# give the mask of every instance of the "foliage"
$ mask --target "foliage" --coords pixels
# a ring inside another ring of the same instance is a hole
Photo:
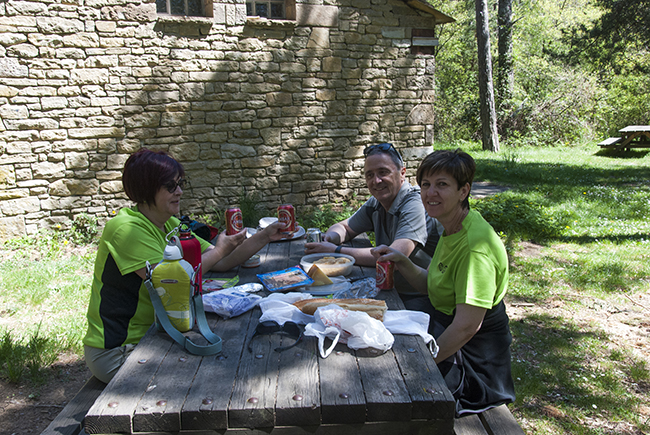
[[[256,228],[260,219],[266,215],[266,210],[261,210],[261,198],[258,192],[244,192],[240,195],[239,206],[242,212],[244,227],[249,227]]]
[[[99,232],[97,217],[84,213],[80,213],[74,217],[70,229],[65,234],[67,239],[74,244],[79,245],[94,243],[97,239]]]
[[[44,380],[42,370],[52,365],[57,359],[60,352],[64,350],[59,347],[52,338],[40,335],[41,322],[34,333],[25,341],[13,336],[11,332],[7,330],[3,330],[0,346],[0,367],[2,371],[11,382],[17,383],[21,380],[25,373],[28,373],[30,380],[37,383]]]
[[[626,73],[630,68],[634,71],[644,74],[648,74],[647,51],[650,44],[650,3],[646,0],[596,0],[596,4],[604,10],[600,16],[588,23],[573,26],[564,32],[564,41],[570,45],[566,58],[573,64],[586,61],[592,64],[602,71],[613,72],[618,75]],[[645,56],[635,56],[640,52],[645,52]]]
[[[513,3],[513,53],[515,77],[512,98],[498,106],[498,126],[504,146],[564,146],[583,143],[606,137],[627,125],[647,123],[650,115],[650,103],[645,96],[650,85],[650,79],[646,72],[650,69],[646,20],[649,8],[645,0],[601,0],[594,2],[579,0],[556,2],[549,0],[523,0]],[[447,2],[436,0],[432,4],[458,21],[438,28],[440,44],[436,57],[436,97],[434,126],[437,142],[451,142],[480,139],[477,50],[475,31],[474,2],[465,1]],[[618,46],[608,45],[589,39],[595,25],[616,27],[627,19],[627,24],[618,26]],[[497,36],[497,11],[495,5],[489,10],[492,40]],[[610,56],[605,63],[603,53],[609,55],[617,46],[626,48],[617,57],[616,69],[612,65]],[[635,34],[626,41],[628,29]],[[492,56],[494,62],[499,61],[495,51]],[[629,18],[630,11],[635,11],[634,19]],[[622,17],[613,17],[620,10]]]
[[[300,218],[302,225],[306,228],[317,228],[324,232],[333,224],[344,220],[348,218],[362,205],[363,201],[354,196],[350,201],[343,204],[333,204],[329,203],[306,211]]]
[[[472,207],[479,211],[484,218],[491,224],[496,231],[506,234],[508,239],[529,240],[540,242],[559,238],[565,226],[566,217],[558,216],[554,213],[549,212],[541,201],[529,199],[525,196],[519,196],[514,194],[506,193],[492,196],[482,199],[473,201]]]

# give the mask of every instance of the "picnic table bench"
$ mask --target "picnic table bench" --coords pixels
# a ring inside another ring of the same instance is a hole
[[[650,148],[650,126],[642,125],[632,125],[619,130],[621,137],[611,137],[600,142],[597,144],[602,148],[609,148],[618,151],[630,151],[631,148]]]
[[[228,321],[208,313],[210,327],[223,338],[223,353],[217,356],[200,357],[188,354],[168,336],[152,328],[138,345],[113,380],[105,387],[93,377],[43,434],[58,435],[129,433],[180,433],[188,431],[206,431],[240,434],[269,432],[287,434],[313,432],[323,434],[392,433],[420,433],[470,435],[489,433],[523,433],[505,405],[477,415],[454,419],[454,401],[421,337],[396,335],[393,348],[381,356],[367,350],[354,351],[339,343],[328,359],[320,358],[315,339],[305,339],[290,351],[274,352],[274,348],[282,345],[283,336],[276,335],[254,340],[254,352],[245,351],[261,313],[258,308]],[[256,274],[297,265],[303,254],[304,239],[295,241],[271,243],[261,251],[262,267],[255,269],[240,268],[225,274],[214,274],[220,277],[240,276],[240,283],[257,282]],[[394,290],[379,293],[391,310],[404,308],[397,294]],[[352,276],[374,276],[375,268],[355,267]],[[354,242],[354,246],[367,246],[370,242],[362,237]]]

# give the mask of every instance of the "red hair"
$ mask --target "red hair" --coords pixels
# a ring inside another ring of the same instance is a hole
[[[155,204],[155,196],[159,189],[168,183],[175,181],[178,176],[183,177],[185,173],[183,166],[177,161],[163,151],[153,151],[143,148],[131,155],[127,160],[125,164],[122,179],[123,186],[126,194],[133,201],[138,204],[146,203]]]

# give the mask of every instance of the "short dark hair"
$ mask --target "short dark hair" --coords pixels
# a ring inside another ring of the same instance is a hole
[[[173,158],[163,151],[152,151],[144,148],[139,150],[130,156],[125,163],[122,179],[123,186],[126,194],[133,201],[138,204],[146,203],[155,204],[155,196],[159,189],[169,182],[173,182],[178,176],[183,177],[185,173],[183,166]]]
[[[417,169],[416,178],[418,185],[420,185],[424,176],[435,174],[441,172],[445,172],[452,176],[457,182],[460,190],[465,184],[470,184],[470,192],[476,168],[475,160],[469,155],[459,148],[453,151],[449,150],[438,150],[431,153],[424,158]],[[469,192],[462,204],[463,207],[469,209]]]
[[[364,149],[364,154],[365,158],[366,158],[372,155],[380,154],[384,154],[390,157],[393,162],[398,170],[404,167],[403,159],[398,150],[390,143],[381,143],[383,144],[371,145]]]

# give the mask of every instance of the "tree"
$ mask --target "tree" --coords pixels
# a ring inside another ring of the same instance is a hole
[[[634,69],[647,73],[648,66],[644,60],[638,61],[630,59],[629,52],[647,52],[650,47],[650,0],[597,0],[596,4],[604,10],[603,14],[589,25],[578,25],[565,37],[572,47],[567,56],[574,64],[586,61],[599,64],[601,68],[612,67],[617,74],[627,70]]]
[[[484,150],[499,151],[499,142],[497,130],[496,115],[492,74],[492,64],[490,46],[488,12],[487,0],[476,0],[475,4],[476,10],[476,32],[478,47],[479,96],[482,131],[482,146]]]
[[[514,87],[514,66],[512,48],[512,0],[498,0],[498,53],[497,76],[497,106],[501,108],[504,103],[508,103],[512,98]]]

